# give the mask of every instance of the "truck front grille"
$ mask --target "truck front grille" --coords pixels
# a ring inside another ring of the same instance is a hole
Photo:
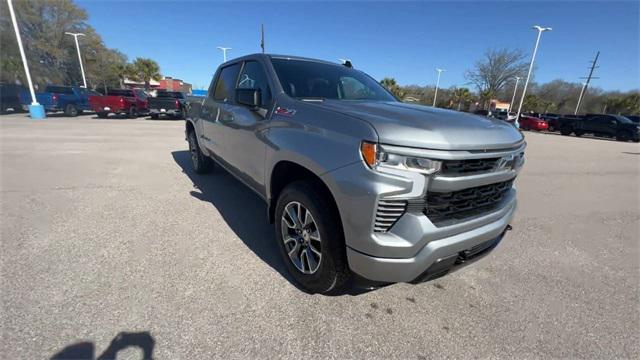
[[[441,172],[444,175],[468,175],[472,173],[489,171],[493,169],[500,158],[485,158],[481,159],[452,160],[443,161]]]
[[[404,213],[406,212],[407,202],[403,200],[380,200],[377,207],[374,226],[374,232],[387,232]]]
[[[512,180],[451,192],[442,193],[438,192],[428,192],[426,206],[424,210],[425,215],[437,226],[451,222],[455,222],[467,219],[490,212],[498,207],[499,204],[512,186],[514,180]]]

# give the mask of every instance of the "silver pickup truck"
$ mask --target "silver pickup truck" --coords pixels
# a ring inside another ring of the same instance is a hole
[[[318,293],[340,292],[356,279],[377,283],[422,282],[445,274],[485,255],[501,241],[516,210],[516,192],[513,183],[524,162],[525,142],[520,132],[508,123],[474,115],[400,102],[375,80],[352,66],[299,57],[257,54],[228,61],[218,68],[204,101],[187,104],[186,135],[195,172],[206,173],[212,169],[214,162],[226,169],[266,201],[270,220],[275,223],[277,245],[290,273],[305,290]]]

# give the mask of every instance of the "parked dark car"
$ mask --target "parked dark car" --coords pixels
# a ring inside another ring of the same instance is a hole
[[[145,114],[149,112],[148,105],[148,98],[146,93],[141,89],[108,89],[105,95],[99,95],[91,96],[89,100],[91,107],[97,114],[101,118],[106,118],[109,113],[121,114],[125,114],[130,118],[134,118],[141,114]]]
[[[526,130],[545,131],[548,129],[548,123],[544,120],[536,117],[525,115],[521,115],[519,121],[519,126],[522,130]]]
[[[178,119],[183,119],[185,114],[185,103],[186,101],[185,96],[182,92],[166,91],[159,91],[156,97],[149,97],[149,111],[152,118],[157,119],[163,115]]]
[[[580,115],[566,114],[568,115],[560,115],[556,118],[552,117],[547,117],[546,119],[543,115],[543,119],[547,121],[548,125],[548,131],[553,132],[561,130],[562,124],[566,122],[571,123],[575,120],[581,119],[584,116]]]
[[[21,101],[20,96],[21,92],[25,90],[23,86],[18,85],[14,84],[10,84],[0,83],[0,113],[6,113],[10,109],[14,112],[20,112],[23,110]]]
[[[44,92],[36,92],[36,100],[44,107],[46,112],[63,112],[67,116],[74,117],[85,111],[90,109],[88,98],[94,92],[85,88],[74,86],[47,85]],[[26,110],[27,106],[31,104],[32,100],[28,90],[24,89],[21,93],[21,101],[24,109]]]
[[[595,136],[610,137],[614,137],[619,141],[627,141],[631,140],[637,142],[640,140],[640,127],[635,123],[623,116],[608,114],[588,114],[581,118],[570,121],[567,119],[561,126],[561,132],[564,136],[573,133],[577,136],[581,136],[585,134],[591,134]]]

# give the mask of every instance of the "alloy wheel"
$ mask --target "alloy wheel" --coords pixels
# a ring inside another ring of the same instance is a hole
[[[304,274],[314,274],[319,268],[322,260],[321,245],[321,239],[319,229],[311,212],[305,207],[301,203],[293,201],[288,203],[285,207],[281,219],[282,239],[285,249],[290,260],[298,270]]]

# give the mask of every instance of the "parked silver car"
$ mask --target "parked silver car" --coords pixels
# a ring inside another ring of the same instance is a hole
[[[516,193],[513,183],[524,161],[525,142],[520,132],[505,122],[465,113],[403,103],[396,99],[374,79],[350,66],[299,57],[257,54],[228,61],[219,67],[204,100],[188,104],[186,129],[194,170],[199,173],[209,172],[215,160],[267,201],[270,218],[275,224],[277,242],[289,272],[308,291],[322,293],[340,291],[354,278],[378,282],[419,282],[440,276],[487,253],[499,243],[508,228],[516,208]]]

